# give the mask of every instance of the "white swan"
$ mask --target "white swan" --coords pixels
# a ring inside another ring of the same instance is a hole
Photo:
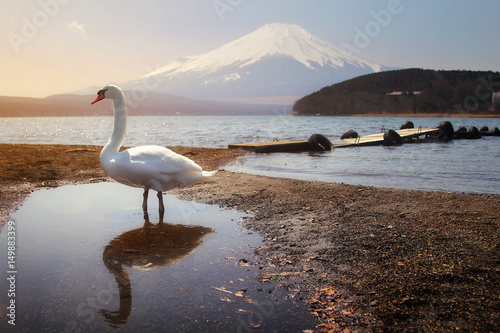
[[[159,208],[160,216],[163,216],[164,208],[162,192],[172,189],[178,186],[191,184],[199,181],[209,176],[213,176],[217,171],[203,171],[201,167],[193,161],[164,147],[158,146],[145,146],[135,147],[119,152],[120,148],[125,140],[127,113],[125,99],[121,89],[114,85],[108,85],[99,91],[96,98],[91,104],[95,103],[106,98],[112,99],[114,106],[114,128],[109,140],[100,153],[100,164],[107,175],[118,182],[130,186],[144,188],[142,209],[147,213],[148,190],[152,189],[158,192]]]

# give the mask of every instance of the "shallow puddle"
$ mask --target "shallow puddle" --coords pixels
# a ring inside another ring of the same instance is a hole
[[[67,186],[34,192],[11,218],[10,224],[15,227],[16,247],[15,266],[7,267],[7,225],[0,233],[0,266],[4,276],[10,277],[7,272],[14,271],[15,281],[0,278],[0,331],[60,331],[74,332],[97,331],[232,332],[244,332],[257,329],[263,332],[296,331],[314,328],[314,322],[303,302],[287,298],[288,291],[269,291],[272,285],[256,283],[258,264],[254,266],[253,248],[263,245],[259,236],[243,228],[239,222],[246,214],[214,206],[179,200],[173,195],[164,196],[166,211],[163,221],[159,220],[156,196],[151,195],[148,219],[144,217],[141,209],[142,191],[114,183]],[[15,326],[10,325],[12,311],[6,308],[15,299]],[[15,295],[8,292],[14,285]]]

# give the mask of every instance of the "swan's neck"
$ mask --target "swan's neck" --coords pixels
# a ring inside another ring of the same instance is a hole
[[[123,94],[117,98],[113,99],[114,109],[114,126],[112,134],[109,140],[103,150],[101,154],[110,153],[114,153],[118,152],[124,141],[126,136],[126,129],[127,113],[125,100]]]

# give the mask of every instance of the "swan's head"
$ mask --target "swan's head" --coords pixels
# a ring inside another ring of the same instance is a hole
[[[110,99],[114,99],[124,95],[123,94],[121,90],[118,86],[112,85],[108,85],[98,91],[97,96],[98,94],[97,98],[90,104],[93,104],[106,98]]]

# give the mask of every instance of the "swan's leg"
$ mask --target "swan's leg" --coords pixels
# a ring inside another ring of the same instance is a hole
[[[160,191],[158,191],[157,195],[159,202],[159,213],[160,217],[163,217],[165,209],[164,207],[163,198],[163,193]]]
[[[142,207],[144,212],[146,213],[147,212],[147,208],[148,192],[150,190],[146,189],[145,188],[143,195],[143,202]]]

